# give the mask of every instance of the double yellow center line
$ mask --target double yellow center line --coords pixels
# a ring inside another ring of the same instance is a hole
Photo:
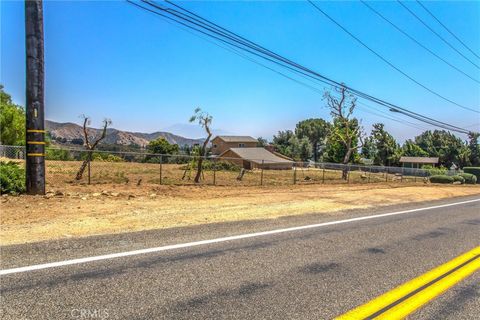
[[[438,296],[450,288],[476,271],[480,269],[480,247],[477,247],[472,250],[398,287],[336,318],[337,319],[402,319]]]

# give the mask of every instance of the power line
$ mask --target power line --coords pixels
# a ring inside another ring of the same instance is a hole
[[[478,113],[480,113],[479,111],[462,105],[444,96],[423,84],[396,66],[391,62],[378,53],[353,34],[347,29],[337,21],[334,19],[323,10],[310,0],[307,1],[317,10],[321,13],[328,19],[363,46],[376,56],[398,72],[410,80],[431,93],[444,100],[463,109]]]
[[[474,55],[478,58],[480,59],[480,56],[478,55],[468,46],[457,36],[431,12],[423,3],[417,0],[415,1],[432,17],[448,32],[467,49]]]
[[[191,12],[175,4],[173,4],[183,12],[167,7],[162,7],[149,1],[143,0],[141,5],[130,0],[126,0],[131,4],[162,17],[166,18],[174,22],[221,42],[227,46],[231,46],[266,60],[308,79],[318,81],[329,85],[336,88],[344,88],[360,98],[374,102],[380,106],[401,111],[408,116],[414,115],[418,118],[427,120],[437,126],[445,129],[462,133],[467,133],[469,132],[465,129],[439,121],[393,104],[372,96],[326,77],[308,68],[298,64],[286,58],[232,32],[215,24],[214,23]],[[154,9],[145,7],[144,4],[154,8]]]
[[[234,37],[241,40],[241,44],[245,45],[247,42],[247,47],[255,49],[260,48],[261,53],[265,53],[270,57],[276,58],[293,66],[301,69],[302,71],[295,70],[290,67],[280,63],[279,65],[283,66],[293,71],[298,72],[302,75],[312,77],[311,74],[319,77],[321,82],[325,83],[325,79],[330,85],[338,87],[347,87],[350,91],[354,92],[359,96],[377,103],[387,105],[387,107],[394,107],[404,111],[415,114],[417,116],[424,117],[430,121],[435,121],[443,126],[448,124],[418,114],[404,108],[402,108],[386,102],[380,99],[376,98],[354,89],[348,87],[343,84],[327,78],[314,71],[289,60],[269,50],[226,29],[221,27],[216,24],[189,11],[167,0],[164,1],[170,3],[184,11],[195,16],[195,21],[205,21],[209,27],[212,26],[217,27],[221,29],[221,33],[214,32],[218,34],[228,34],[230,39]],[[177,13],[179,12],[175,10],[162,8],[157,5],[152,5],[158,8],[169,12],[173,11]],[[451,127],[462,130],[461,128],[450,125]],[[184,18],[186,14],[180,13]],[[150,1],[144,1],[142,2],[150,3]],[[267,60],[272,61],[271,59],[267,58]],[[178,17],[180,15],[174,14]]]
[[[452,49],[469,62],[477,68],[480,69],[480,67],[462,53],[457,49],[443,37],[432,28],[426,23],[416,14],[407,6],[399,0],[397,0],[397,2],[422,24],[429,30],[434,34]]]
[[[421,124],[411,122],[401,118],[395,116],[390,114],[387,115],[386,113],[379,110],[369,105],[362,102],[358,103],[362,106],[358,106],[365,111],[367,111],[363,108],[367,108],[374,111],[369,112],[383,118],[398,122],[403,124],[409,126],[422,130],[426,130],[429,129],[425,127],[420,125]]]
[[[271,57],[279,59],[282,61],[301,69],[307,72],[315,74],[315,76],[320,77],[322,82],[324,82],[323,80],[331,81],[333,84],[333,86],[346,86],[342,83],[339,83],[325,77],[315,72],[281,56],[265,48],[242,37],[237,34],[226,29],[206,19],[201,17],[190,11],[168,0],[163,0],[166,2],[173,5],[178,8],[194,16],[194,20],[197,21],[206,22],[209,27],[217,28],[221,29],[221,34],[228,34],[230,39],[232,39],[231,35],[237,39],[240,39],[244,46],[246,42],[249,48],[258,49],[263,53]],[[151,3],[154,1],[141,0],[159,9],[169,12],[176,12],[173,14],[179,17],[178,13],[184,17],[185,17],[185,14],[171,9],[158,7],[160,6]],[[479,111],[472,109],[459,105],[461,107],[466,108],[471,111],[475,112],[480,113]],[[357,94],[364,94],[358,91],[357,91]],[[298,72],[297,70],[293,70],[294,72]],[[305,73],[301,72],[300,73],[305,75]],[[355,91],[351,88],[348,89]],[[455,103],[447,99],[450,102]],[[404,109],[403,109],[405,111],[409,111]],[[290,69],[290,67],[286,67]],[[307,76],[311,76],[307,74]]]
[[[478,83],[480,83],[480,81],[474,78],[460,69],[449,62],[431,50],[405,31],[399,27],[390,20],[387,18],[377,10],[371,6],[366,2],[364,0],[360,0],[365,6],[381,18],[388,23],[398,31],[404,35],[415,43],[422,48],[449,66],[465,76]]]

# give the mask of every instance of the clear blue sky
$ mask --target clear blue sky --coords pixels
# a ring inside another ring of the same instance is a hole
[[[92,116],[94,127],[105,117],[111,118],[118,129],[151,132],[187,122],[194,108],[199,106],[213,115],[215,127],[237,134],[271,137],[277,130],[292,129],[299,120],[312,117],[330,118],[320,95],[174,26],[123,1],[81,2],[45,1],[44,6],[46,58],[46,110],[47,120],[79,122],[79,114]],[[181,2],[184,6],[240,34],[336,80],[402,106],[459,126],[478,130],[479,115],[462,110],[443,101],[406,79],[377,58],[322,16],[307,2]],[[335,2],[317,3],[325,10],[373,48],[417,79],[459,103],[476,108],[480,106],[480,86],[438,61],[388,25],[359,2]],[[17,103],[24,105],[25,60],[24,47],[24,1],[1,1],[1,82]],[[480,1],[452,2],[425,2],[425,5],[475,51],[480,54]],[[395,2],[371,2],[374,7],[437,53],[474,77],[480,80],[480,72],[439,40]],[[422,131],[359,110],[355,112],[368,132],[372,123],[381,121],[401,141]],[[480,61],[464,49],[413,1],[406,4],[475,62]]]

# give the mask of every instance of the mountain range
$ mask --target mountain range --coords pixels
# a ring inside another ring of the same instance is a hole
[[[106,138],[100,143],[107,144],[112,144],[130,146],[136,146],[143,147],[147,146],[149,142],[163,136],[169,143],[181,146],[187,145],[190,146],[203,143],[204,139],[195,139],[187,138],[167,132],[160,131],[152,133],[147,133],[123,131],[113,128],[108,128]],[[52,140],[68,144],[74,141],[84,140],[83,126],[73,123],[60,123],[48,120],[46,120],[45,123],[47,132],[51,135]],[[102,129],[88,128],[89,135],[93,137],[101,135]]]

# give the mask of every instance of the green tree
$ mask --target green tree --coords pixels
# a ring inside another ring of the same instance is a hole
[[[13,103],[10,95],[4,91],[3,86],[4,85],[0,85],[0,140],[1,144],[8,145],[25,145],[25,130],[26,132],[25,124],[26,120],[25,115],[25,110],[20,106]]]
[[[409,140],[406,140],[402,147],[402,155],[412,157],[428,157],[428,153],[425,151],[413,141],[411,139],[407,139]]]
[[[462,140],[450,132],[443,130],[436,130],[432,131],[428,130],[415,138],[415,143],[431,157],[439,157],[439,164],[446,167],[450,167],[454,163],[459,165],[463,162],[460,156],[460,152],[465,152],[463,148],[467,145]]]
[[[178,154],[179,148],[177,144],[170,144],[164,137],[160,137],[152,141],[151,140],[147,146],[147,149],[149,153],[160,154],[164,154],[171,155]]]
[[[297,157],[302,161],[307,161],[311,159],[313,154],[313,146],[311,142],[308,138],[304,137],[305,138],[298,139],[299,146],[298,147]]]
[[[339,88],[334,88],[335,92],[326,91],[323,98],[327,101],[327,105],[330,110],[333,121],[333,125],[329,139],[330,143],[336,147],[335,151],[341,151],[343,154],[342,164],[346,165],[353,159],[358,158],[358,149],[362,147],[363,143],[362,136],[362,129],[357,119],[353,117],[353,113],[356,107],[357,98],[343,86]],[[342,174],[342,179],[346,180],[348,175],[348,169],[345,165]]]
[[[372,140],[374,145],[375,145],[374,164],[379,165],[387,165],[389,166],[398,164],[398,151],[399,147],[396,141],[393,136],[384,129],[384,124],[380,123],[375,123],[372,130],[371,135]]]
[[[319,155],[319,148],[325,144],[331,126],[330,123],[322,119],[317,118],[315,119],[309,119],[298,122],[295,129],[295,133],[299,139],[308,138],[308,139],[313,147],[313,153],[314,161],[318,163]]]
[[[308,161],[312,156],[313,148],[311,143],[307,137],[300,138],[294,134],[290,129],[285,131],[279,131],[278,134],[273,137],[273,144],[278,152],[297,161]]]
[[[345,126],[345,122],[341,121],[338,119],[334,119],[331,132],[327,138],[326,146],[325,150],[323,154],[323,160],[327,162],[338,163],[342,163],[346,164],[350,162],[358,162],[360,157],[358,150],[359,139],[358,136],[352,136],[351,145],[358,146],[357,148],[351,148],[351,151],[349,153],[344,141],[340,137],[355,131],[360,130],[359,124],[357,118],[353,118],[348,121],[349,126],[348,130]],[[348,159],[345,157],[348,156]]]
[[[470,154],[469,159],[472,166],[480,166],[480,146],[478,142],[479,136],[480,138],[480,133],[475,132],[471,132],[468,134],[469,144],[468,142],[468,147],[470,151]]]
[[[458,166],[461,168],[472,165],[471,160],[471,151],[468,145],[464,144],[458,152],[457,161]]]
[[[361,152],[361,154],[364,158],[369,159],[374,159],[375,156],[377,152],[376,147],[376,146],[372,137],[366,137]]]
[[[273,136],[273,140],[272,144],[273,144],[277,152],[278,152],[286,156],[290,157],[291,153],[290,148],[290,139],[296,135],[290,130],[286,130],[284,131],[279,131],[278,134]]]

